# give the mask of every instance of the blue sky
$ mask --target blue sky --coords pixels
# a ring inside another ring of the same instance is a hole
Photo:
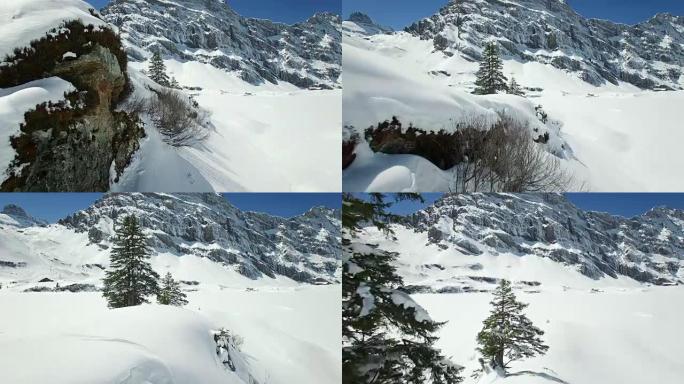
[[[679,15],[684,15],[684,0],[569,0],[569,4],[579,13],[587,17],[606,19],[622,23],[634,24],[648,19],[660,12],[667,12]],[[448,2],[446,0],[343,0],[343,15],[346,19],[352,11],[362,11],[370,16],[379,23],[397,29],[401,29],[422,18],[432,15]]]
[[[336,193],[284,193],[280,194],[274,193],[237,193],[233,194],[224,194],[227,200],[242,210],[266,212],[270,214],[285,217],[291,217],[305,212],[311,208],[320,205],[338,209],[341,207],[341,195]],[[98,193],[0,193],[0,211],[6,204],[15,204],[25,209],[31,215],[52,223],[77,211],[87,208],[102,195]]]
[[[269,19],[290,24],[306,20],[315,13],[326,11],[341,14],[341,0],[227,0],[228,4],[241,15],[252,17]],[[86,0],[99,10],[110,1],[110,0]]]
[[[577,206],[585,210],[594,211],[607,212],[611,214],[630,218],[642,214],[655,207],[662,206],[666,206],[684,210],[684,193],[677,194],[657,193],[624,193],[626,194],[612,193],[605,194],[597,193],[570,193],[565,196]],[[410,201],[405,201],[397,203],[390,209],[393,213],[402,215],[411,214],[432,203],[443,195],[441,194],[432,193],[423,195],[425,203]]]

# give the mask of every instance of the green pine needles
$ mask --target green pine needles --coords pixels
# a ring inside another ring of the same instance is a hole
[[[534,326],[522,311],[529,305],[517,301],[510,282],[502,279],[494,294],[494,298],[491,303],[492,307],[490,316],[485,320],[483,328],[477,335],[477,341],[479,345],[478,351],[489,360],[492,368],[505,371],[510,362],[533,356],[545,354],[549,347],[544,344],[541,338],[545,332]]]
[[[149,302],[146,297],[157,294],[159,290],[157,281],[159,276],[152,268],[149,262],[150,252],[146,242],[146,238],[135,216],[131,215],[124,218],[116,230],[116,235],[111,254],[111,263],[103,282],[104,284],[103,295],[111,308],[134,306]]]
[[[494,41],[486,44],[483,53],[483,58],[480,64],[480,68],[476,74],[476,78],[474,94],[481,95],[495,94],[501,91],[508,91],[507,80],[503,73],[503,63],[499,55],[499,50],[497,45]]]
[[[157,302],[162,305],[183,306],[188,304],[187,298],[185,293],[181,291],[179,283],[173,279],[171,273],[167,273],[161,281],[161,287],[157,296]]]
[[[160,53],[157,50],[153,55],[150,61],[149,72],[149,77],[154,81],[162,86],[171,87],[171,82],[166,72],[166,68]]]
[[[343,384],[421,384],[425,383],[440,384],[458,384],[462,379],[459,375],[462,369],[441,354],[433,345],[438,338],[435,334],[445,323],[432,321],[427,313],[401,289],[403,283],[394,266],[397,255],[360,242],[356,235],[363,227],[374,226],[388,235],[392,234],[391,221],[397,217],[385,211],[390,205],[382,194],[374,194],[367,200],[362,200],[351,194],[343,194],[343,242],[345,256],[343,267],[343,296],[342,301],[343,333]],[[394,199],[421,199],[415,195],[396,195]]]

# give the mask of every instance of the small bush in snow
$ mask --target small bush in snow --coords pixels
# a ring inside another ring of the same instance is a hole
[[[177,90],[166,88],[153,91],[155,95],[147,104],[147,110],[150,117],[159,131],[163,134],[166,142],[171,145],[179,147],[192,145],[202,141],[208,136],[209,123],[208,120],[208,113],[200,108],[196,102]]]

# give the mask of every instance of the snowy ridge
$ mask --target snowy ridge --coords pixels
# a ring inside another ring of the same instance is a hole
[[[508,263],[523,263],[527,266],[516,267],[523,271],[538,262],[548,267],[556,263],[568,269],[567,273],[578,273],[592,280],[618,281],[627,277],[639,282],[660,285],[683,284],[684,277],[684,211],[665,208],[656,208],[640,216],[629,219],[604,213],[582,211],[560,194],[473,194],[469,195],[446,195],[431,206],[407,218],[407,230],[425,236],[427,245],[444,254],[443,260],[448,260],[447,254],[461,254],[461,274],[467,275],[480,270],[487,276]],[[422,265],[423,272],[439,278],[449,275],[444,271],[456,267],[451,263],[413,260]],[[536,279],[544,278],[545,273],[533,273],[519,279],[534,287]],[[498,267],[482,264],[489,258],[501,260]],[[470,259],[471,265],[462,262]]]
[[[671,89],[682,89],[684,85],[682,66],[684,59],[684,18],[662,13],[644,22],[631,26],[603,20],[586,19],[577,13],[565,2],[554,0],[461,0],[451,1],[433,16],[419,21],[406,28],[408,32],[432,42],[435,49],[450,55],[460,55],[471,60],[479,60],[483,43],[491,39],[497,40],[507,56],[527,62],[532,61],[549,64],[577,75],[583,80],[595,85],[610,83],[617,85],[619,81],[628,82],[644,89],[664,88]]]
[[[117,0],[112,2],[101,11],[105,20],[120,28],[130,57],[134,61],[145,61],[155,50],[180,60],[207,63],[224,70],[235,72],[245,81],[254,84],[289,82],[301,88],[340,88],[339,77],[341,73],[340,16],[328,13],[315,14],[305,22],[292,25],[277,23],[268,20],[247,18],[239,15],[223,2],[210,0]]]

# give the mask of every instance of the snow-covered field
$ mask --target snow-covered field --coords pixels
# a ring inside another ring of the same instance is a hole
[[[540,88],[544,90],[528,92],[528,100],[508,95],[480,96],[471,95],[478,63],[468,61],[458,55],[447,57],[440,52],[435,52],[431,41],[424,41],[403,32],[387,35],[363,36],[348,32],[343,35],[344,96],[344,125],[354,126],[357,132],[397,115],[406,127],[410,122],[421,128],[435,131],[452,129],[457,122],[480,116],[486,120],[492,119],[495,111],[502,111],[535,124],[534,106],[541,104],[552,120],[561,121],[561,131],[551,131],[551,150],[556,152],[561,144],[567,144],[562,166],[574,175],[575,181],[570,188],[594,191],[677,191],[684,187],[682,180],[671,176],[684,166],[682,158],[677,155],[684,133],[680,128],[681,112],[676,108],[684,102],[684,92],[657,92],[642,91],[629,84],[593,86],[568,73],[553,67],[535,62],[523,63],[513,60],[504,60],[504,74],[510,78],[512,74],[523,87]],[[343,189],[349,191],[448,191],[453,180],[452,172],[441,170],[423,158],[413,155],[386,155],[373,153],[364,140],[357,149],[357,160],[343,172]]]
[[[659,287],[641,283],[624,276],[594,280],[580,273],[575,266],[568,266],[543,257],[505,253],[496,254],[466,255],[454,249],[443,250],[433,244],[427,245],[427,236],[395,225],[396,240],[390,240],[376,230],[367,229],[363,236],[364,241],[379,244],[381,249],[399,253],[396,266],[406,285],[429,287],[436,290],[449,287],[458,287],[472,291],[467,293],[434,293],[412,294],[413,298],[426,309],[433,320],[449,322],[436,334],[440,337],[436,344],[455,363],[465,367],[463,374],[466,384],[487,384],[491,383],[530,384],[572,383],[593,384],[617,383],[638,384],[649,382],[667,384],[679,383],[684,375],[684,367],[678,359],[684,352],[684,347],[678,335],[684,322],[684,309],[680,304],[684,298],[684,286]],[[521,373],[504,379],[494,373],[489,376],[474,378],[470,375],[479,367],[476,337],[490,311],[491,293],[497,285],[490,278],[504,278],[513,282],[518,300],[531,305],[524,311],[536,325],[546,332],[544,340],[550,348],[546,355],[515,362],[511,365],[510,374]]]
[[[585,289],[564,289],[556,288],[542,288],[540,293],[517,293],[519,300],[530,304],[526,312],[530,319],[545,332],[544,339],[550,349],[546,355],[516,362],[511,365],[510,374],[527,371],[533,372],[501,379],[495,375],[478,380],[469,377],[472,371],[478,368],[475,337],[482,327],[482,321],[489,315],[491,295],[486,293],[450,294],[421,294],[412,296],[429,312],[434,321],[449,321],[441,330],[436,345],[455,362],[465,366],[465,383],[550,384],[556,382],[591,384],[620,383],[627,384],[657,383],[666,384],[680,383],[684,374],[684,368],[678,358],[684,353],[684,347],[679,336],[684,318],[684,310],[680,304],[684,299],[684,287],[606,288],[596,293]]]
[[[7,288],[0,290],[0,357],[0,370],[3,382],[17,384],[57,383],[70,384],[88,384],[92,383],[165,384],[223,383],[250,384],[249,375],[262,384],[317,383],[339,383],[341,378],[339,336],[340,322],[340,286],[306,286],[243,288],[231,288],[214,285],[201,285],[188,294],[189,304],[184,308],[149,305],[110,310],[99,293],[25,293]],[[236,373],[224,369],[217,357],[211,331],[224,327],[244,338]]]

